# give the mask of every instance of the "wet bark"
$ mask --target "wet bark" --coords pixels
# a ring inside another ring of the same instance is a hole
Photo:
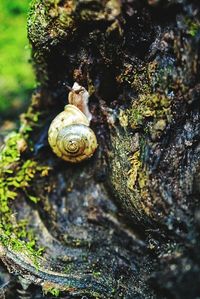
[[[198,298],[200,291],[198,282],[200,278],[199,230],[200,220],[199,199],[200,185],[199,168],[200,149],[199,145],[200,127],[200,81],[199,57],[200,19],[198,1],[146,1],[128,0],[99,1],[83,0],[79,1],[33,0],[28,22],[28,32],[33,51],[32,56],[38,83],[38,88],[34,95],[28,112],[22,118],[20,131],[27,145],[20,144],[20,159],[13,169],[13,174],[28,161],[36,161],[38,172],[34,171],[34,178],[28,186],[16,188],[16,198],[8,204],[12,214],[11,222],[18,226],[19,239],[28,243],[29,235],[20,234],[20,221],[26,219],[28,229],[34,231],[35,249],[43,247],[42,255],[34,262],[30,250],[18,250],[2,238],[1,257],[8,270],[23,278],[22,284],[27,292],[32,290],[36,299],[42,291],[32,285],[40,286],[48,293],[46,297],[51,299],[51,294],[66,298]],[[99,146],[94,156],[89,160],[76,165],[64,162],[53,154],[47,142],[47,134],[50,123],[57,114],[62,111],[67,101],[68,91],[67,86],[72,86],[75,81],[86,88],[90,95],[90,110],[93,116],[91,126],[96,134]],[[5,231],[5,224],[2,220],[2,236]],[[27,135],[27,127],[32,129]]]

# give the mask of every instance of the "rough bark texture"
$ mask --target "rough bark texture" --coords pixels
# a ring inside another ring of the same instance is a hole
[[[199,144],[200,128],[200,66],[199,62],[200,20],[199,1],[171,0],[165,1],[113,0],[107,1],[93,0],[33,0],[28,22],[28,31],[33,50],[33,61],[39,86],[32,99],[32,103],[27,113],[22,118],[20,132],[9,137],[2,152],[1,187],[4,191],[1,204],[1,257],[8,270],[20,277],[24,290],[18,291],[20,297],[23,292],[32,292],[32,298],[41,298],[40,287],[47,293],[46,299],[56,295],[62,298],[175,298],[191,299],[200,297],[200,267],[199,238],[200,216],[199,198],[200,188],[200,148]],[[66,86],[72,86],[75,80],[90,92],[90,110],[93,116],[92,126],[97,136],[99,147],[93,158],[78,165],[71,165],[57,158],[50,149],[47,142],[47,132],[51,121],[62,110],[67,101],[68,92]],[[16,287],[15,282],[10,285],[5,283],[4,291],[6,298],[12,298],[12,287]]]

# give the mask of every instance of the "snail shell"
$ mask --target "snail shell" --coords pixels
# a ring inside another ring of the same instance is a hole
[[[70,104],[65,106],[65,110],[56,116],[52,122],[49,129],[48,136],[48,140],[51,147],[53,151],[56,155],[64,160],[74,163],[80,162],[83,160],[90,158],[93,154],[97,147],[97,140],[95,134],[89,126],[90,122],[86,116],[75,106]]]

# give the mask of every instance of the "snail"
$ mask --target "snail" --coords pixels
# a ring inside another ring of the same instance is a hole
[[[97,141],[95,134],[91,128],[89,127],[92,116],[88,108],[88,103],[89,95],[86,89],[75,82],[69,94],[68,98],[69,104],[65,106],[64,111],[58,114],[52,122],[49,128],[48,135],[48,140],[51,147],[54,153],[59,157],[66,161],[73,163],[77,163],[89,158],[92,156],[98,146]]]

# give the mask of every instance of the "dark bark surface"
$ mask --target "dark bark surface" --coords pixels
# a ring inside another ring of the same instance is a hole
[[[18,297],[41,298],[41,286],[47,299],[57,295],[61,298],[163,298],[200,299],[200,269],[199,238],[200,216],[199,198],[200,188],[199,164],[200,108],[199,102],[200,92],[199,46],[200,34],[200,4],[196,1],[173,0],[165,1],[114,0],[110,1],[86,0],[75,1],[43,0],[33,0],[28,22],[28,32],[33,51],[33,60],[38,82],[38,88],[34,95],[28,112],[22,116],[19,134],[9,137],[2,152],[1,181],[1,241],[0,254],[3,262],[14,276],[2,275],[2,297],[12,298],[13,290],[18,288]],[[93,116],[91,125],[97,136],[99,146],[94,156],[88,161],[75,165],[62,161],[53,154],[47,142],[47,132],[52,119],[62,110],[67,102],[68,91],[67,86],[72,86],[75,81],[86,88],[90,95],[90,110]]]

